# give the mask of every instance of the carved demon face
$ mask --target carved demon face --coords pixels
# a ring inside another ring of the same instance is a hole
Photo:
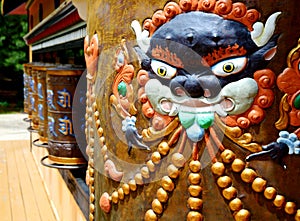
[[[148,98],[155,111],[163,115],[174,116],[178,115],[182,124],[187,123],[186,115],[193,114],[204,114],[204,119],[212,119],[205,125],[195,126],[202,129],[209,126],[213,122],[212,117],[215,112],[222,116],[229,114],[240,114],[244,112],[252,105],[254,98],[257,94],[258,88],[257,84],[253,77],[254,72],[265,67],[267,62],[275,53],[276,37],[268,36],[266,43],[259,47],[253,39],[253,35],[246,26],[241,23],[231,20],[227,20],[215,14],[194,11],[177,15],[173,19],[159,27],[151,37],[147,52],[142,57],[142,68],[147,71],[150,79],[145,86],[145,91]],[[197,141],[202,137],[197,135],[197,136],[191,140]],[[198,134],[194,129],[190,134]]]

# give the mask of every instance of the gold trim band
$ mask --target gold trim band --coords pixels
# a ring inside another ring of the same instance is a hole
[[[73,158],[63,157],[59,157],[51,155],[50,156],[49,154],[48,159],[56,163],[68,165],[84,164],[87,162],[82,158]]]

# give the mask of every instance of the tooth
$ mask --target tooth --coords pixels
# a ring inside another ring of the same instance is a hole
[[[169,113],[169,116],[176,116],[178,113],[179,105],[174,103],[173,102],[171,109]]]
[[[223,117],[227,116],[227,112],[223,110],[223,109],[220,104],[215,104],[213,107],[213,108],[217,114]]]

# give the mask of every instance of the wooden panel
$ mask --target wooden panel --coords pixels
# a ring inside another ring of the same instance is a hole
[[[38,209],[40,216],[40,220],[56,220],[51,203],[51,202],[45,189],[44,183],[42,179],[41,180],[40,175],[36,166],[34,159],[29,151],[25,150],[23,150],[24,157],[28,171],[30,171],[29,177],[31,184],[34,188],[33,189],[33,193],[36,197],[36,201]],[[48,202],[46,203],[41,203],[43,202]]]
[[[19,163],[15,157],[14,150],[15,152],[15,146],[10,144],[13,142],[9,142],[9,147],[6,143],[7,160],[8,174],[8,179],[10,194],[12,218],[12,221],[26,220],[26,216],[25,211],[24,204],[21,191],[20,180],[18,174],[17,166],[15,166]]]
[[[14,149],[14,151],[15,159],[19,162],[15,165],[19,179],[20,186],[26,217],[27,220],[41,220],[39,212],[37,205],[37,200],[35,196],[40,197],[39,195],[35,195],[34,193],[34,189],[36,189],[40,188],[38,183],[32,183],[31,176],[30,178],[31,173],[35,172],[34,167],[33,170],[27,170],[32,168],[28,168],[27,164],[33,163],[32,161],[32,157],[27,156],[26,163],[25,161],[23,152],[22,147],[17,147],[17,145]]]
[[[0,186],[0,209],[1,219],[4,221],[9,221],[11,220],[10,201],[10,197],[8,181],[7,164],[7,156],[6,151],[2,144],[0,144],[0,175],[1,179]]]
[[[28,141],[18,140],[20,141],[0,141],[0,171],[1,177],[0,194],[1,198],[0,203],[0,207],[1,221],[21,221],[32,221],[36,220],[45,221],[43,220],[52,221],[57,220],[53,212],[52,206],[40,175],[30,150]]]
[[[82,221],[86,220],[86,219],[82,212],[65,182],[60,173],[58,169],[50,168],[40,165],[40,159],[48,154],[46,150],[42,148],[33,147],[32,152],[34,158],[44,182],[46,189],[48,192],[51,200],[53,204],[56,209],[56,213],[60,220],[71,220]],[[37,134],[33,134],[33,140],[37,139]]]

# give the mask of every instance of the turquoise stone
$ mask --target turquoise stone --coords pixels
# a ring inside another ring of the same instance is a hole
[[[123,96],[124,98],[126,96],[127,92],[127,88],[125,82],[121,81],[123,82],[120,82],[118,86],[118,90],[119,94]]]
[[[296,109],[300,109],[300,94],[298,94],[295,99],[294,102],[294,106]]]
[[[195,120],[195,114],[193,113],[183,112],[179,112],[178,116],[179,116],[180,121],[184,128],[188,128],[193,125],[193,124]]]
[[[200,113],[202,114],[197,114],[197,122],[199,126],[205,129],[209,128],[213,123],[214,121],[214,114],[212,113]]]

